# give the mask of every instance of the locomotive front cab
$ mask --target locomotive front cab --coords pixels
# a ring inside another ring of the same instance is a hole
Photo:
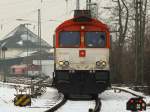
[[[110,43],[109,32],[106,26],[97,20],[91,19],[90,22],[76,22],[72,19],[67,21],[62,24],[56,29],[55,48],[55,60],[54,83],[59,91],[65,94],[97,94],[102,92],[110,85],[109,72],[109,49]]]

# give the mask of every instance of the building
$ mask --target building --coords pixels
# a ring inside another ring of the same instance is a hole
[[[41,46],[41,49],[45,51],[49,51],[52,47],[45,41],[42,38],[41,41],[41,45],[40,42],[40,40],[37,35],[33,33],[33,32],[26,28],[24,24],[21,24],[3,38],[3,40],[0,40],[0,58],[2,59],[3,57],[2,48],[5,47],[8,49],[5,52],[5,57],[6,59],[10,58],[14,58],[21,54],[21,53],[28,52],[38,51],[40,48],[40,44]]]
[[[41,67],[38,65],[31,64],[27,66],[26,64],[21,64],[23,65],[12,65],[10,69],[10,73],[11,75],[20,76],[29,76],[27,75],[33,76],[31,75],[35,76],[38,75],[39,71],[40,71]]]
[[[11,73],[11,66],[16,65],[21,66],[19,65],[29,64],[33,64],[33,60],[53,60],[53,52],[50,52],[53,48],[45,41],[42,39],[41,40],[41,44],[40,42],[38,36],[31,31],[24,26],[26,25],[21,24],[3,38],[3,40],[0,40],[0,72],[2,73],[7,72],[7,74]],[[4,51],[1,50],[5,48],[7,49]],[[41,48],[40,46],[41,45]]]

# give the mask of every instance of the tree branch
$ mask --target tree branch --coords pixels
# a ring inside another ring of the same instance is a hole
[[[129,10],[127,6],[124,1],[125,0],[121,0],[124,6],[125,6],[126,12],[126,17],[125,26],[123,34],[124,37],[124,39],[127,31],[128,26],[129,14]]]
[[[119,32],[121,36],[123,31],[122,18],[122,10],[120,0],[118,0],[119,13],[119,27],[120,25]]]

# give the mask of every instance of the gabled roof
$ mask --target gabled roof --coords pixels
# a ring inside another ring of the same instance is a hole
[[[4,37],[4,39],[0,41],[0,46],[6,46],[8,48],[28,48],[26,47],[31,48],[38,48],[40,44],[39,41],[38,36],[28,29],[26,28],[24,24],[21,24],[8,34]],[[44,48],[51,48],[51,47],[47,42],[42,39],[41,40],[41,47]]]

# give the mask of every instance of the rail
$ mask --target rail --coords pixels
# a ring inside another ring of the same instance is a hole
[[[95,100],[95,102],[96,104],[94,109],[93,112],[100,112],[102,104],[100,98],[96,97]]]
[[[119,87],[113,87],[110,89],[118,90],[131,94],[134,96],[144,98],[146,97],[143,95],[136,94],[136,92],[133,92],[123,88]]]
[[[62,101],[51,108],[45,111],[46,112],[53,112],[60,108],[62,106],[67,102],[67,98],[68,97],[64,96]]]

